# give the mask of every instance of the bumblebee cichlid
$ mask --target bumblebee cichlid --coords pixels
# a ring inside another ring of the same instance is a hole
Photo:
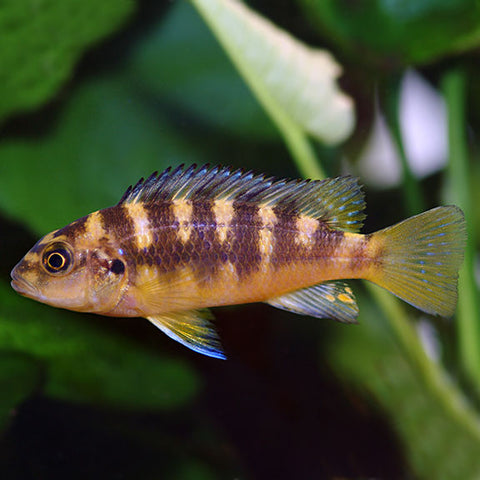
[[[462,211],[454,206],[438,207],[372,234],[360,234],[365,206],[362,192],[355,178],[347,176],[318,181],[277,179],[219,166],[193,166],[157,173],[129,188],[117,205],[95,212],[45,236],[31,249],[12,271],[12,286],[18,293],[53,306],[111,316],[145,317],[168,335],[193,350],[216,358],[226,358],[212,323],[207,307],[255,302],[262,302],[297,313],[347,322],[355,322],[358,310],[352,290],[342,279],[366,279],[385,288],[407,302],[426,312],[446,316],[453,314],[457,297],[457,278],[466,239],[466,228]]]

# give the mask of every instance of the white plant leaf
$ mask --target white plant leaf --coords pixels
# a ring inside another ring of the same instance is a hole
[[[238,0],[191,0],[214,33],[249,86],[280,128],[282,123],[295,122],[301,129],[317,139],[327,144],[336,144],[347,138],[353,129],[355,121],[353,100],[339,89],[336,81],[342,70],[329,52],[323,50],[309,47],[255,12]]]

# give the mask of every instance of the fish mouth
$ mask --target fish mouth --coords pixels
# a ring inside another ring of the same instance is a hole
[[[27,280],[19,274],[16,268],[14,268],[11,273],[11,279],[12,277],[11,285],[14,290],[18,293],[25,296],[32,297],[38,297],[39,293],[37,288]]]

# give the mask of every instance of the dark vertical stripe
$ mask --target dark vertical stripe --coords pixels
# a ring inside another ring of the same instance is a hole
[[[321,258],[332,258],[337,254],[337,250],[344,238],[344,232],[340,230],[336,230],[330,229],[324,222],[320,222],[315,234],[315,241],[314,246],[311,252],[311,256],[316,259]]]
[[[89,216],[85,216],[58,230],[54,233],[53,237],[56,238],[63,235],[70,241],[73,243],[75,239],[84,234],[86,230],[86,222]]]
[[[31,249],[29,253],[33,253],[37,255],[39,255],[43,252],[44,248],[51,242],[46,241],[48,242],[41,241],[44,239],[42,239],[36,243]],[[55,237],[57,236],[55,233]]]
[[[368,235],[364,235],[362,239],[353,250],[351,254],[350,263],[350,269],[353,271],[361,270],[366,267],[366,265],[372,261],[376,263],[380,263],[382,258],[378,257],[372,260],[368,255],[368,247],[369,243],[372,239],[372,234]]]
[[[128,212],[123,205],[110,207],[100,211],[100,218],[102,222],[102,226],[107,236],[110,237],[118,242],[123,244],[127,240],[133,241],[135,230],[134,220],[130,216]]]
[[[221,245],[217,238],[216,231],[217,226],[215,215],[213,209],[213,201],[207,201],[195,202],[192,203],[192,230],[189,238],[184,247],[185,252],[189,255],[191,264],[194,268],[194,272],[198,281],[203,282],[210,282],[218,272],[218,268],[221,262],[220,253]]]
[[[276,224],[273,229],[273,250],[271,260],[272,265],[276,268],[280,267],[291,262],[299,257],[299,251],[300,247],[296,245],[295,240],[298,233],[297,226],[298,215],[294,205],[283,205],[281,206],[276,206],[273,210],[277,218]]]
[[[148,247],[137,253],[137,260],[138,264],[146,264],[149,266],[156,266],[161,273],[172,272],[182,260],[183,245],[181,241],[178,237],[178,230],[179,226],[174,214],[172,203],[168,201],[149,203],[143,205],[149,221],[153,239],[152,244]],[[188,258],[183,259],[188,261]]]
[[[99,215],[97,217],[98,221],[102,223],[101,227],[103,228],[106,238],[99,239],[100,243],[106,240],[111,246],[122,249],[125,254],[123,258],[128,264],[132,279],[135,271],[135,262],[134,255],[136,251],[135,226],[134,222],[129,213],[122,204],[116,206],[107,208],[99,211]]]
[[[253,272],[258,270],[262,261],[259,244],[260,238],[260,230],[262,227],[262,222],[259,213],[259,207],[255,205],[234,202],[233,207],[234,212],[231,224],[231,240],[226,242],[230,245],[230,250],[228,253],[228,259],[234,265],[239,279],[243,279]]]

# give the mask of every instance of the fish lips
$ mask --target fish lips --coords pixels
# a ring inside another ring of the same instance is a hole
[[[30,297],[39,298],[39,292],[37,288],[31,283],[22,276],[19,272],[19,264],[12,270],[11,275],[12,280],[11,283],[12,288],[18,293],[25,296]]]

